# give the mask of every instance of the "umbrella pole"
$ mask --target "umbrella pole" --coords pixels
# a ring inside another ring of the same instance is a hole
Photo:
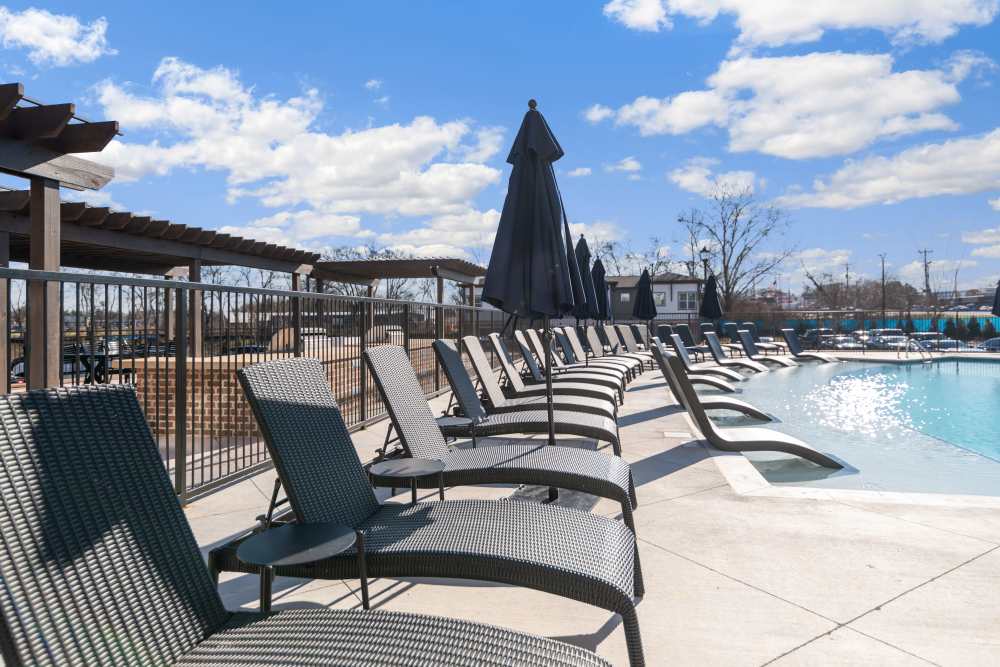
[[[544,319],[544,325],[543,340],[545,345],[546,371],[546,389],[547,405],[548,427],[548,444],[555,447],[554,405],[552,381],[552,331],[550,325],[550,318],[546,315]],[[548,499],[550,503],[558,498],[558,489],[550,486],[548,493]]]

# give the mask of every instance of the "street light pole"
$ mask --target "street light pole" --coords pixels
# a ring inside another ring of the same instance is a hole
[[[884,328],[886,325],[886,293],[885,270],[886,253],[880,253],[879,255],[881,262],[881,303],[882,325]]]

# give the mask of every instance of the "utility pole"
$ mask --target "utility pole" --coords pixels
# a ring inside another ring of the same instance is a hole
[[[885,269],[886,253],[880,253],[879,255],[881,262],[881,303],[882,325],[885,328],[886,314],[886,292]]]
[[[849,269],[850,267],[849,262],[845,262],[845,284],[844,303],[845,307],[850,305],[849,289],[850,285],[850,274]]]
[[[929,249],[925,249],[921,250],[918,250],[918,254],[921,254],[923,258],[924,279],[925,285],[924,290],[926,299],[929,305],[931,298],[931,292],[929,276],[929,270],[931,262],[928,257],[934,252]]]

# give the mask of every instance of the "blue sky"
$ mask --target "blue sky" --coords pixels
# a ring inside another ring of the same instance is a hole
[[[115,165],[119,177],[94,200],[184,223],[313,248],[370,243],[423,254],[462,253],[486,262],[508,175],[504,159],[529,98],[534,96],[567,153],[557,166],[570,219],[592,239],[616,238],[640,250],[656,235],[682,260],[678,211],[707,204],[703,195],[717,182],[752,185],[760,201],[776,201],[790,212],[791,224],[782,242],[798,251],[782,270],[781,286],[801,287],[803,265],[816,272],[876,275],[879,252],[886,252],[892,274],[919,282],[918,248],[932,248],[935,287],[950,288],[957,266],[961,287],[982,286],[1000,278],[1000,67],[998,0],[941,0],[935,3],[841,0],[617,0],[567,2],[170,3],[162,4],[104,2],[100,5],[7,3],[0,12],[4,79],[24,81],[27,94],[47,102],[76,101],[81,115],[121,120],[124,135],[96,159]]]

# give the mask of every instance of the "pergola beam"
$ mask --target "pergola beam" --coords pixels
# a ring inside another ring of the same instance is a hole
[[[0,134],[15,139],[23,141],[34,141],[42,139],[52,139],[59,136],[73,117],[75,112],[75,106],[71,104],[58,104],[54,105],[31,106],[12,109],[4,120],[0,121]]]

